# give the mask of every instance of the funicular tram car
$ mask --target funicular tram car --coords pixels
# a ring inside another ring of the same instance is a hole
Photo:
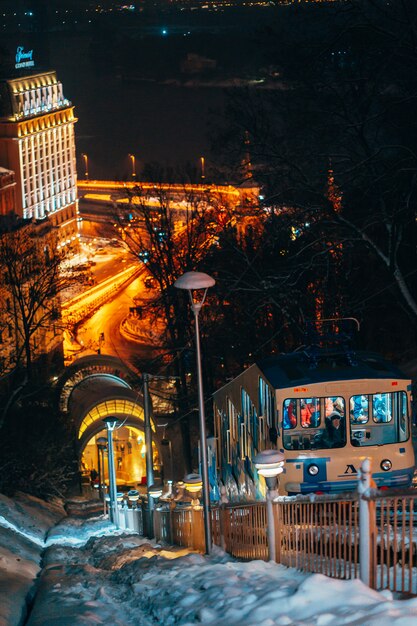
[[[358,470],[364,458],[371,457],[373,475],[378,487],[408,487],[411,483],[415,463],[411,435],[411,382],[400,370],[377,354],[356,351],[354,359],[346,353],[332,354],[322,353],[313,359],[305,352],[296,352],[257,361],[234,379],[214,393],[214,412],[218,481],[224,485],[231,501],[253,500],[264,496],[264,483],[258,477],[252,458],[262,449],[277,448],[285,454],[285,471],[279,480],[281,494],[335,493],[356,489]]]

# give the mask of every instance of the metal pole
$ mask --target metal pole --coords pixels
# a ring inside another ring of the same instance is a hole
[[[144,412],[145,432],[146,462],[147,491],[148,503],[148,537],[153,538],[153,513],[154,505],[153,498],[150,497],[149,492],[149,488],[154,484],[152,444],[152,434],[150,418],[150,407],[149,386],[148,386],[150,375],[144,372],[143,375]]]
[[[105,483],[105,452],[106,448],[102,444],[101,451],[101,468],[102,466],[101,475],[101,493],[103,500],[105,497],[106,488]]]
[[[109,474],[110,505],[110,509],[112,513],[112,522],[119,528],[118,510],[117,505],[117,497],[116,476],[114,460],[113,441],[113,437],[112,430],[108,428],[108,452]]]
[[[208,473],[207,445],[204,404],[203,385],[201,361],[200,335],[199,330],[199,313],[202,307],[202,303],[193,303],[192,308],[195,318],[196,353],[198,388],[199,421],[200,435],[201,472],[202,479],[203,495],[203,506],[204,520],[205,540],[206,554],[210,554],[212,545],[211,532],[210,497]]]
[[[170,464],[170,480],[173,481],[174,481],[173,470],[173,465],[172,446],[172,442],[173,441],[169,440],[169,446]]]
[[[102,480],[101,461],[101,455],[100,446],[101,445],[97,444],[97,453],[98,473],[98,494],[100,499],[102,496],[102,486],[101,484]]]
[[[360,578],[366,585],[371,586],[372,582],[371,569],[371,525],[370,502],[363,498],[369,494],[371,486],[372,473],[371,472],[371,458],[365,458],[361,466],[359,473],[358,491],[359,493],[359,559],[360,561],[359,566]]]
[[[101,484],[103,503],[103,510],[105,516],[106,514],[106,496],[105,475],[105,449],[103,445],[101,449],[102,469],[102,486]]]
[[[275,522],[273,506],[273,499],[277,496],[276,485],[276,479],[275,481],[275,487],[271,489],[268,485],[266,497],[267,519],[267,528],[268,550],[268,556],[270,562],[276,562],[276,545]]]

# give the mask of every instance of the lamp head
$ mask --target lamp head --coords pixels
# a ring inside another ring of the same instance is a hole
[[[163,490],[162,485],[153,485],[149,487],[148,492],[149,496],[154,499],[161,497]]]
[[[137,490],[131,489],[133,490],[129,490],[127,495],[130,502],[136,502],[139,500],[140,496],[139,492]]]
[[[109,431],[113,431],[116,427],[119,422],[119,419],[113,416],[108,416],[102,420],[105,423],[108,430]]]
[[[199,289],[207,289],[215,285],[215,279],[207,274],[200,272],[196,272],[192,271],[190,272],[186,272],[175,281],[174,286],[177,288],[189,291]]]
[[[284,454],[276,450],[264,450],[256,455],[253,460],[258,473],[265,478],[271,478],[276,477],[283,472],[284,466]]]
[[[202,478],[200,474],[189,474],[185,476],[184,481],[184,485],[186,490],[191,493],[196,493],[202,489]]]
[[[191,271],[184,274],[177,279],[174,284],[176,288],[188,291],[192,307],[195,314],[197,315],[205,301],[208,288],[213,286],[215,282],[214,278],[204,273]],[[200,300],[194,297],[194,292],[200,290],[205,290]]]

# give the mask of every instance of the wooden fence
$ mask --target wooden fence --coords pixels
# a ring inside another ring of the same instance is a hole
[[[331,577],[347,579],[357,577],[359,572],[359,535],[358,512],[358,495],[350,493],[333,496],[315,496],[314,500],[307,496],[292,498],[284,498],[274,505],[276,520],[276,541],[277,561],[283,564],[303,571],[321,573]]]
[[[370,585],[377,589],[389,588],[393,591],[417,595],[417,492],[413,490],[398,492],[398,490],[389,490],[380,492],[375,491],[363,496],[368,505],[370,513],[369,535],[370,543]]]
[[[369,489],[364,493],[350,493],[331,496],[302,496],[278,498],[273,502],[276,552],[276,562],[307,572],[321,573],[334,578],[349,579],[360,576],[367,584],[376,589],[388,588],[393,591],[417,595],[417,492],[409,490],[405,492]],[[247,504],[223,504],[211,509],[212,534],[213,542],[235,557],[244,560],[262,559],[268,561],[267,517],[265,501]],[[204,553],[204,528],[202,508],[180,506],[173,509],[155,510],[155,535],[157,540],[189,547]]]

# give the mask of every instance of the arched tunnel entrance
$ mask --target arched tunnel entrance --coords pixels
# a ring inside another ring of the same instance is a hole
[[[108,476],[108,456],[100,450],[97,439],[108,436],[102,419],[109,416],[117,417],[121,424],[113,433],[117,484],[121,487],[137,488],[141,485],[146,485],[146,456],[143,401],[138,376],[117,358],[104,355],[91,355],[79,359],[67,368],[58,385],[59,400],[61,411],[65,412],[73,424],[76,435],[76,447],[80,470],[87,477],[94,470],[98,475],[103,465],[100,461],[100,457],[104,461],[104,481]],[[156,479],[161,476],[162,470],[159,437],[155,424],[151,417],[151,426],[153,434],[153,453],[154,475]]]

